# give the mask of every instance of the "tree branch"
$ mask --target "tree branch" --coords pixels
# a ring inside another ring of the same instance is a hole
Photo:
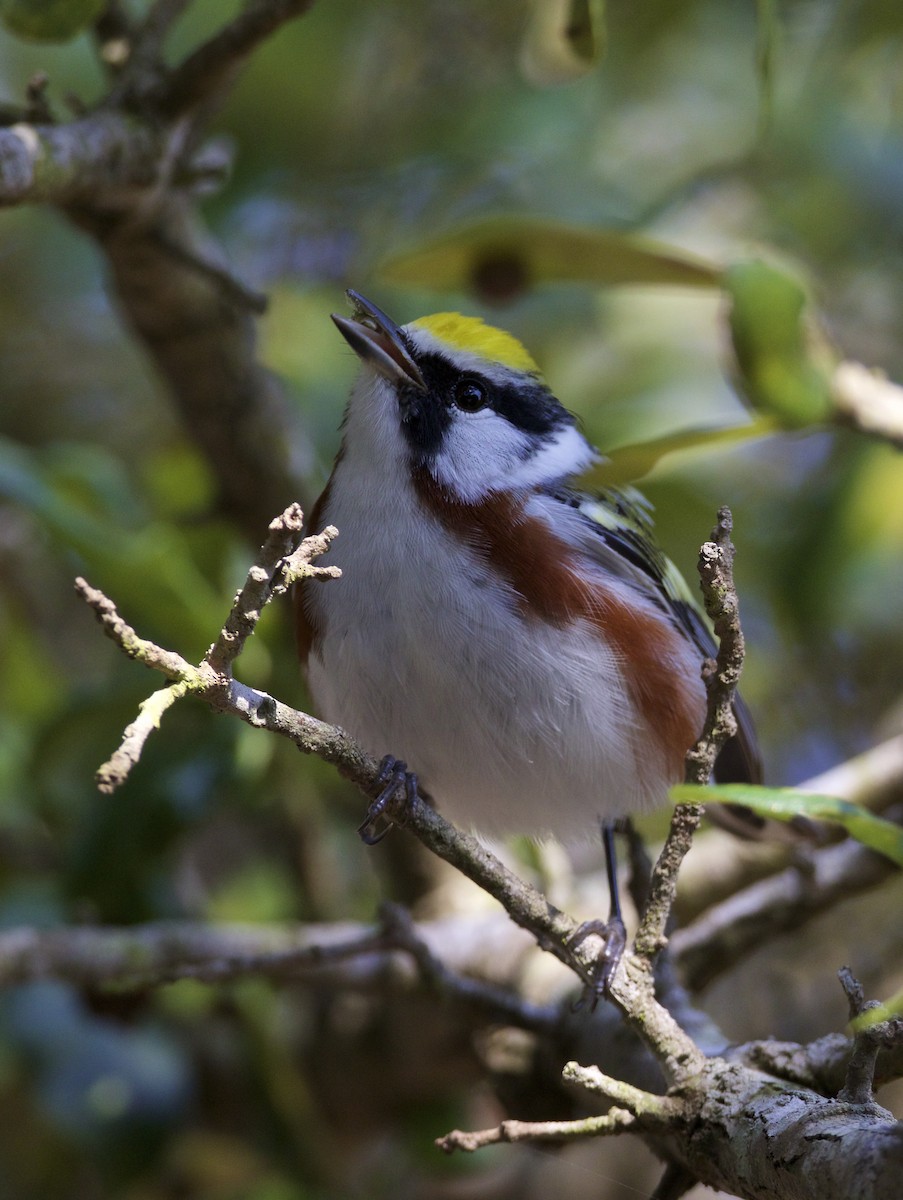
[[[281,24],[306,12],[312,0],[256,0],[171,70],[165,65],[162,43],[184,6],[183,0],[158,0],[141,25],[111,19],[97,28],[112,74],[111,90],[92,111],[65,125],[18,122],[0,131],[0,205],[43,202],[55,206],[96,241],[108,261],[113,289],[127,323],[170,388],[188,432],[204,455],[218,485],[220,510],[251,537],[300,490],[298,465],[306,442],[297,417],[285,403],[280,385],[256,360],[255,316],[265,300],[233,275],[221,249],[204,231],[196,214],[195,187],[210,187],[211,156],[198,148],[204,123],[255,47]],[[218,152],[213,173],[222,178],[227,164]]]
[[[194,51],[168,75],[151,99],[154,107],[163,117],[173,119],[231,86],[235,76],[255,49],[285,23],[306,13],[312,6],[314,0],[251,0],[240,14]]]
[[[903,449],[903,387],[889,380],[879,371],[870,369],[856,362],[846,361],[838,364],[831,381],[831,393],[837,419],[863,433],[877,437]]]
[[[666,897],[646,931],[653,953],[625,954],[610,983],[611,997],[656,1056],[671,1089],[660,1097],[572,1063],[567,1077],[611,1098],[623,1116],[609,1116],[594,1128],[601,1133],[640,1123],[655,1130],[655,1144],[684,1171],[707,1183],[755,1199],[771,1197],[792,1177],[795,1197],[814,1200],[831,1190],[848,1195],[854,1177],[861,1200],[885,1200],[903,1162],[903,1132],[876,1105],[865,1108],[832,1100],[722,1057],[709,1058],[656,997],[651,960],[660,939],[657,923],[665,921],[676,865],[667,857],[659,862],[659,895]],[[380,767],[348,735],[234,681],[229,670],[242,641],[255,628],[262,606],[299,571],[316,571],[309,561],[326,546],[322,538],[301,540],[300,514],[294,505],[276,522],[217,642],[199,667],[187,669],[187,689],[215,707],[293,739],[300,749],[321,755],[367,790],[373,787]],[[513,874],[473,838],[458,831],[418,797],[412,804],[402,795],[394,797],[391,818],[500,901],[512,919],[586,980],[595,966],[569,944],[578,923]],[[717,739],[730,731],[725,714],[738,667],[736,642],[717,672],[710,717],[702,742],[717,753]],[[736,624],[722,545],[702,556],[715,565],[711,578],[728,641]],[[445,966],[407,930],[400,938],[434,986],[452,988]],[[552,1136],[547,1125],[472,1134],[477,1141]],[[108,602],[102,603],[104,629],[134,649],[132,633]],[[465,1143],[467,1134],[451,1134],[446,1148]],[[588,1136],[586,1125],[568,1129],[566,1136]],[[844,1155],[837,1155],[832,1141],[843,1133]],[[180,661],[160,650],[161,659],[170,669]],[[721,514],[721,538],[728,537],[727,515]],[[466,985],[458,994],[473,998]],[[225,668],[214,671],[211,658]]]
[[[719,646],[714,668],[707,676],[707,712],[704,730],[699,740],[687,755],[685,781],[689,783],[708,784],[721,746],[737,731],[732,705],[744,658],[744,642],[739,620],[739,603],[733,580],[734,547],[731,541],[732,519],[729,509],[721,508],[711,541],[702,545],[698,565],[706,610],[713,622]],[[652,874],[647,905],[634,941],[634,951],[651,962],[667,942],[666,928],[675,900],[678,874],[701,818],[702,806],[695,804],[677,804],[669,832]]]
[[[187,978],[219,983],[253,974],[277,980],[304,978],[312,984],[338,986],[352,990],[409,990],[424,976],[418,955],[412,952],[411,941],[417,939],[420,954],[442,955],[442,971],[468,994],[468,1002],[524,1028],[548,1028],[557,1015],[542,1006],[521,1001],[508,987],[516,977],[527,954],[536,949],[532,939],[514,931],[504,914],[469,915],[419,923],[405,939],[385,927],[347,922],[285,926],[270,924],[211,924],[187,921],[163,921],[130,928],[80,927],[60,929],[14,928],[0,931],[0,985],[7,986],[42,979],[57,979],[92,988],[111,987],[118,991],[141,990]],[[505,997],[502,1010],[496,1004],[499,994]]]
[[[628,1131],[635,1131],[638,1123],[632,1113],[621,1109],[611,1109],[607,1114],[570,1121],[527,1122],[515,1120],[505,1120],[495,1128],[476,1131],[455,1130],[437,1139],[435,1144],[446,1153],[457,1151],[474,1152],[489,1145],[525,1142],[536,1143],[551,1142],[557,1144]]]
[[[63,125],[49,125],[21,123],[0,130],[0,206],[10,206],[28,202],[62,206],[92,204],[106,212],[121,211],[136,201],[142,190],[153,186],[157,178],[162,147],[161,135],[121,112],[101,111]]]
[[[799,928],[824,911],[880,884],[899,871],[891,861],[851,840],[807,854],[804,865],[793,865],[730,896],[704,913],[692,924],[675,932],[671,939],[671,949],[684,981],[691,991],[698,992],[757,948],[777,936]]]

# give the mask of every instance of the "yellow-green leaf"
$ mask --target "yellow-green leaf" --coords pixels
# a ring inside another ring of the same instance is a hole
[[[900,989],[887,1000],[875,1007],[866,1009],[850,1022],[850,1026],[853,1032],[860,1032],[873,1026],[903,1014],[903,989]]]
[[[807,295],[802,283],[786,272],[760,259],[737,263],[724,272],[724,287],[730,301],[729,322],[741,389],[754,407],[779,418],[785,426],[796,428],[824,421],[831,413],[830,369],[825,348],[817,343],[807,312]]]
[[[680,249],[663,245],[640,235],[584,226],[572,226],[537,219],[513,216],[494,218],[465,228],[387,261],[379,272],[389,282],[433,288],[438,291],[475,291],[488,300],[508,301],[538,283],[574,281],[595,284],[662,284],[701,287],[717,287],[722,279],[719,267]]]
[[[681,784],[672,787],[670,795],[675,802],[711,803],[715,802],[740,804],[764,816],[780,820],[789,820],[798,815],[839,825],[860,843],[886,856],[903,868],[903,828],[872,813],[863,807],[835,796],[805,793],[792,788],[766,788],[747,784],[699,785]]]
[[[602,460],[581,476],[581,487],[592,490],[600,488],[621,486],[641,479],[651,471],[661,459],[672,453],[736,444],[772,433],[775,427],[774,420],[760,416],[753,421],[737,426],[697,429],[683,429],[643,442],[627,444],[611,451]]]

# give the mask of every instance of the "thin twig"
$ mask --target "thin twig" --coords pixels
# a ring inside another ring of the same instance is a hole
[[[884,1046],[899,1045],[903,1039],[903,1018],[894,1018],[876,1023],[863,1023],[857,1019],[881,1007],[877,1001],[866,1001],[863,987],[855,977],[849,967],[843,966],[837,973],[848,1000],[850,1019],[854,1029],[853,1042],[844,1084],[836,1098],[842,1103],[866,1106],[874,1105],[874,1081],[879,1050]]]
[[[303,515],[299,505],[293,504],[270,524],[267,539],[234,600],[223,629],[198,666],[191,665],[184,658],[138,636],[134,629],[121,617],[112,601],[79,576],[75,589],[94,611],[106,634],[119,645],[128,656],[160,672],[172,681],[172,686],[156,692],[142,704],[138,718],[128,726],[118,749],[96,774],[99,788],[110,794],[124,782],[139,759],[147,739],[173,701],[191,693],[197,695],[219,708],[234,711],[250,724],[279,725],[276,731],[292,737],[275,700],[231,680],[231,664],[255,629],[264,606],[276,595],[282,594],[291,583],[307,575],[326,579],[337,578],[338,568],[313,566],[310,560],[325,552],[337,532],[332,526],[317,536],[302,539]],[[311,727],[305,724],[301,737],[311,734]],[[305,722],[316,723],[304,714],[296,715]]]
[[[682,927],[675,936],[674,942],[687,936],[694,937],[690,923],[722,903],[759,881],[791,865],[800,852],[799,847],[788,842],[750,841],[732,836],[719,829],[709,829],[704,837],[695,841],[693,854],[683,863],[677,907]],[[841,797],[876,812],[882,812],[903,799],[903,734],[899,734],[797,785],[801,792]],[[815,852],[816,858],[826,851],[820,848]],[[717,959],[720,952],[715,950],[712,956]]]
[[[332,525],[320,533],[301,540],[304,513],[296,502],[270,524],[267,537],[242,587],[236,595],[227,619],[218,637],[203,659],[213,670],[221,674],[227,673],[242,650],[248,637],[253,633],[264,607],[275,597],[284,594],[288,587],[299,579],[310,576],[322,579],[338,579],[342,573],[338,567],[313,567],[310,560],[324,554],[339,532]]]
[[[435,1141],[436,1146],[448,1154],[455,1151],[474,1152],[488,1145],[523,1142],[537,1143],[548,1142],[558,1143],[575,1141],[607,1134],[616,1134],[633,1128],[637,1121],[631,1113],[615,1108],[603,1116],[595,1116],[572,1121],[527,1122],[507,1119],[494,1128],[475,1131],[454,1130]]]
[[[157,245],[168,255],[181,265],[185,266],[212,281],[229,301],[255,315],[261,316],[267,311],[268,297],[245,283],[224,265],[213,261],[203,256],[196,248],[181,245],[158,232],[154,238]],[[180,172],[184,175],[184,168],[180,168]]]
[[[138,717],[125,728],[120,745],[108,761],[101,765],[94,774],[99,791],[105,794],[111,794],[129,774],[140,758],[147,740],[151,733],[158,728],[165,712],[178,700],[185,696],[191,689],[187,681],[179,681],[155,692],[140,704]]]
[[[172,651],[166,650],[143,638],[121,617],[114,603],[104,593],[88,584],[84,578],[77,577],[74,585],[77,592],[94,612],[106,635],[118,645],[127,656],[159,672],[174,682],[183,682],[194,669],[183,657]]]
[[[710,542],[705,543],[700,550],[699,569],[706,610],[713,622],[719,647],[714,669],[707,677],[707,715],[703,734],[687,756],[685,780],[691,783],[707,783],[721,747],[737,731],[731,705],[743,662],[744,646],[739,620],[739,604],[733,580],[734,547],[731,541],[732,521],[730,510],[722,507]],[[669,832],[652,874],[648,903],[634,942],[634,952],[651,962],[667,942],[666,929],[675,898],[678,873],[701,818],[701,804],[678,804],[675,809]]]
[[[649,1092],[607,1075],[595,1066],[584,1066],[571,1061],[563,1067],[562,1076],[565,1081],[576,1083],[586,1090],[622,1106],[636,1116],[656,1120],[668,1121],[687,1112],[685,1104],[678,1099]]]

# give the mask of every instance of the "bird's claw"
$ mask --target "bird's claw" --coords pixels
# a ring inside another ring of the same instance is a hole
[[[367,812],[367,816],[358,829],[358,834],[366,845],[377,845],[396,825],[404,822],[397,815],[389,816],[387,810],[399,787],[405,786],[405,809],[410,808],[418,797],[418,782],[416,773],[408,771],[406,763],[390,755],[383,757],[374,787],[377,793]]]
[[[591,978],[587,982],[574,1008],[588,1007],[591,1012],[595,1009],[600,1000],[609,996],[610,984],[626,948],[626,931],[624,923],[620,916],[613,916],[606,923],[598,919],[583,922],[567,941],[568,948],[573,951],[588,937],[593,935],[604,938],[604,948],[593,965]]]

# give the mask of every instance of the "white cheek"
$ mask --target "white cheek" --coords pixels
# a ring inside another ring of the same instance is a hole
[[[446,436],[445,444],[434,465],[437,478],[469,502],[475,502],[492,489],[528,489],[553,483],[584,470],[598,455],[575,427],[567,426],[548,436],[548,440],[538,448],[533,440],[492,411],[482,413],[457,415]]]
[[[517,465],[508,475],[508,485],[517,488],[528,488],[550,483],[584,470],[599,456],[574,426],[567,426],[557,431],[543,446]]]
[[[433,467],[437,479],[467,502],[476,502],[488,491],[507,483],[516,467],[523,464],[524,456],[531,448],[528,439],[503,418],[489,410],[474,414],[456,414],[446,434],[441,452],[437,455]]]

